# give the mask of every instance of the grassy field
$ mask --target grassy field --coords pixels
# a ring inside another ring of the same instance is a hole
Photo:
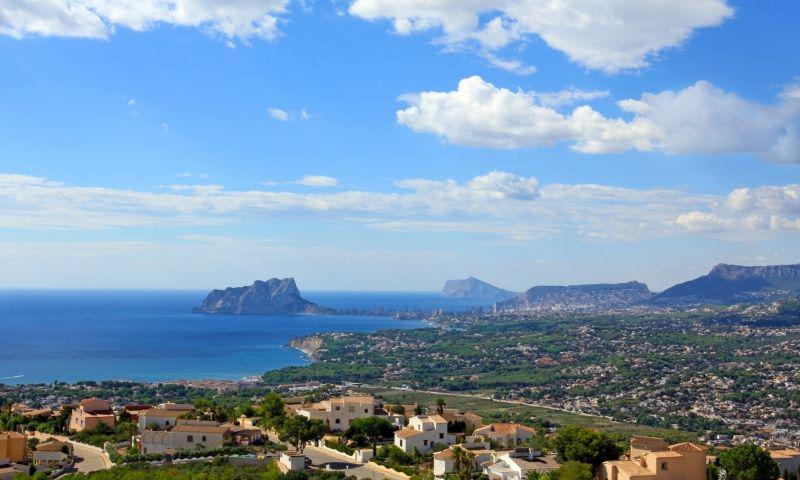
[[[545,408],[522,405],[480,398],[440,393],[428,393],[386,388],[359,388],[363,392],[381,398],[388,403],[434,405],[437,398],[444,399],[448,408],[456,408],[462,411],[472,411],[486,418],[497,416],[510,416],[522,420],[538,419],[545,420],[558,425],[566,425],[575,424],[605,432],[618,434],[627,437],[634,435],[643,435],[663,437],[673,441],[696,440],[696,435],[690,432],[654,428],[628,423],[621,423],[601,417],[579,415]]]

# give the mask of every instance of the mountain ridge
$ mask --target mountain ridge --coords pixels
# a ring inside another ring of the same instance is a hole
[[[637,281],[632,281],[616,284],[586,284],[559,286],[546,285],[533,287],[513,298],[495,304],[495,310],[515,312],[549,310],[577,311],[603,309],[613,309],[634,306],[642,303],[654,295],[645,284]]]
[[[756,266],[745,266],[720,263],[714,266],[707,274],[688,281],[677,284],[656,295],[651,301],[655,304],[673,304],[678,305],[712,303],[719,304],[745,303],[755,301],[768,301],[800,294],[800,264]]]

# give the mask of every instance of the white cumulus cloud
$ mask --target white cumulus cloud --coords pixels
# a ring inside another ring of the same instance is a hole
[[[491,54],[516,42],[523,42],[532,36],[537,36],[552,48],[562,52],[573,61],[587,67],[611,73],[644,67],[664,49],[681,45],[699,28],[717,26],[733,16],[733,9],[723,0],[354,0],[349,7],[350,14],[369,20],[390,19],[396,32],[403,35],[430,30],[441,31],[437,42],[452,48],[476,45],[479,52]]]
[[[335,187],[339,185],[338,179],[329,176],[317,175],[307,175],[293,183],[305,186],[316,187]]]
[[[289,121],[291,118],[290,114],[284,110],[274,107],[269,107],[267,110],[269,115],[274,119],[283,122]]]
[[[225,39],[231,44],[236,41],[245,42],[253,38],[272,40],[279,34],[278,25],[280,15],[286,13],[289,0],[1,0],[0,5],[0,34],[21,38],[28,35],[75,37],[102,39],[109,38],[118,26],[136,31],[142,31],[165,25],[197,28]]]
[[[639,99],[626,99],[618,102],[619,109],[632,119],[606,117],[588,105],[578,105],[570,112],[563,111],[559,106],[606,96],[606,92],[585,91],[572,88],[559,92],[545,93],[518,91],[497,87],[475,76],[460,80],[456,90],[443,92],[430,91],[401,96],[409,107],[397,111],[398,122],[418,132],[433,133],[454,144],[477,147],[508,148],[523,148],[549,146],[562,142],[568,143],[573,150],[585,153],[606,153],[630,150],[661,151],[671,154],[752,154],[771,161],[786,163],[800,163],[800,99],[784,93],[771,105],[746,100],[717,88],[705,81],[700,81],[682,90],[643,94]]]

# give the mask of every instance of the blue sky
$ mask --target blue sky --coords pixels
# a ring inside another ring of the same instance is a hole
[[[301,288],[335,290],[434,290],[447,279],[474,275],[509,289],[525,289],[533,285],[641,280],[657,290],[704,273],[715,263],[798,263],[800,222],[800,65],[797,3],[703,0],[610,2],[606,0],[366,0],[338,1],[258,0],[214,1],[0,0],[0,258],[0,286],[62,288],[206,288],[249,283],[258,278],[295,275]]]

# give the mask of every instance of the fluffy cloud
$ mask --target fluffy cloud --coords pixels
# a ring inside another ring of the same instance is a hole
[[[543,96],[549,104],[563,102],[569,98],[570,94],[538,94],[534,92],[514,91],[496,87],[476,76],[460,80],[457,90],[449,92],[426,92],[400,97],[411,106],[397,112],[398,122],[418,132],[428,132],[437,134],[451,143],[477,147],[516,148],[550,146],[562,141],[572,141],[574,149],[584,152],[595,153],[626,150],[632,148],[647,150],[652,148],[652,140],[658,133],[652,123],[643,118],[629,122],[619,119],[608,119],[588,106],[579,106],[570,114],[563,113],[551,106],[544,105],[538,97]]]
[[[302,178],[294,183],[305,186],[316,187],[334,187],[339,186],[338,179],[329,176],[315,175],[307,175]]]
[[[290,121],[290,114],[287,112],[281,109],[273,107],[269,107],[267,110],[269,115],[274,119],[283,122]]]
[[[573,61],[587,67],[613,73],[621,70],[642,68],[663,49],[677,46],[687,40],[697,29],[719,25],[734,14],[725,0],[425,0],[354,0],[349,8],[350,14],[369,20],[387,19],[392,21],[396,32],[404,35],[427,30],[440,29],[443,35],[437,40],[451,48],[476,45],[479,52],[491,54],[515,42],[523,41],[535,34],[552,48],[564,53]]]
[[[357,190],[300,193],[288,191],[230,190],[218,185],[171,185],[152,191],[75,186],[47,179],[22,175],[0,174],[0,227],[10,229],[87,230],[216,226],[303,218],[307,221],[338,221],[380,230],[441,232],[479,235],[501,241],[525,242],[544,237],[576,236],[587,239],[630,240],[688,234],[715,234],[726,238],[749,239],[755,234],[769,235],[785,231],[800,231],[800,185],[772,186],[735,190],[724,196],[701,194],[672,189],[639,189],[590,184],[540,184],[537,179],[505,172],[493,171],[462,182],[453,180],[409,179],[397,181],[395,191],[384,192]],[[315,185],[331,184],[331,180],[306,182]]]
[[[18,38],[28,35],[74,37],[104,39],[112,35],[116,26],[138,31],[147,30],[162,25],[168,25],[197,28],[224,38],[229,42],[240,41],[256,38],[271,40],[278,35],[278,16],[286,12],[289,0],[5,0],[0,3],[0,33]]]
[[[552,93],[513,91],[495,86],[476,76],[461,80],[456,90],[448,92],[424,92],[400,97],[410,106],[397,112],[398,122],[418,132],[434,133],[454,144],[479,147],[516,148],[547,146],[562,142],[569,142],[573,150],[585,153],[605,153],[632,150],[646,151],[657,150],[672,154],[753,154],[772,161],[787,163],[800,163],[800,99],[792,94],[792,89],[786,89],[775,104],[767,105],[742,99],[734,94],[725,92],[704,81],[700,81],[682,90],[643,94],[639,99],[628,99],[617,102],[620,109],[633,117],[629,120],[622,118],[608,118],[587,105],[579,105],[570,112],[561,111],[558,106],[581,100],[597,98],[606,92],[589,92],[573,89]]]
[[[742,188],[733,190],[726,196],[712,203],[707,211],[691,211],[681,215],[676,220],[677,224],[692,232],[717,233],[746,236],[754,232],[765,231],[800,230],[800,184],[791,184],[784,186],[766,186],[755,188]]]

